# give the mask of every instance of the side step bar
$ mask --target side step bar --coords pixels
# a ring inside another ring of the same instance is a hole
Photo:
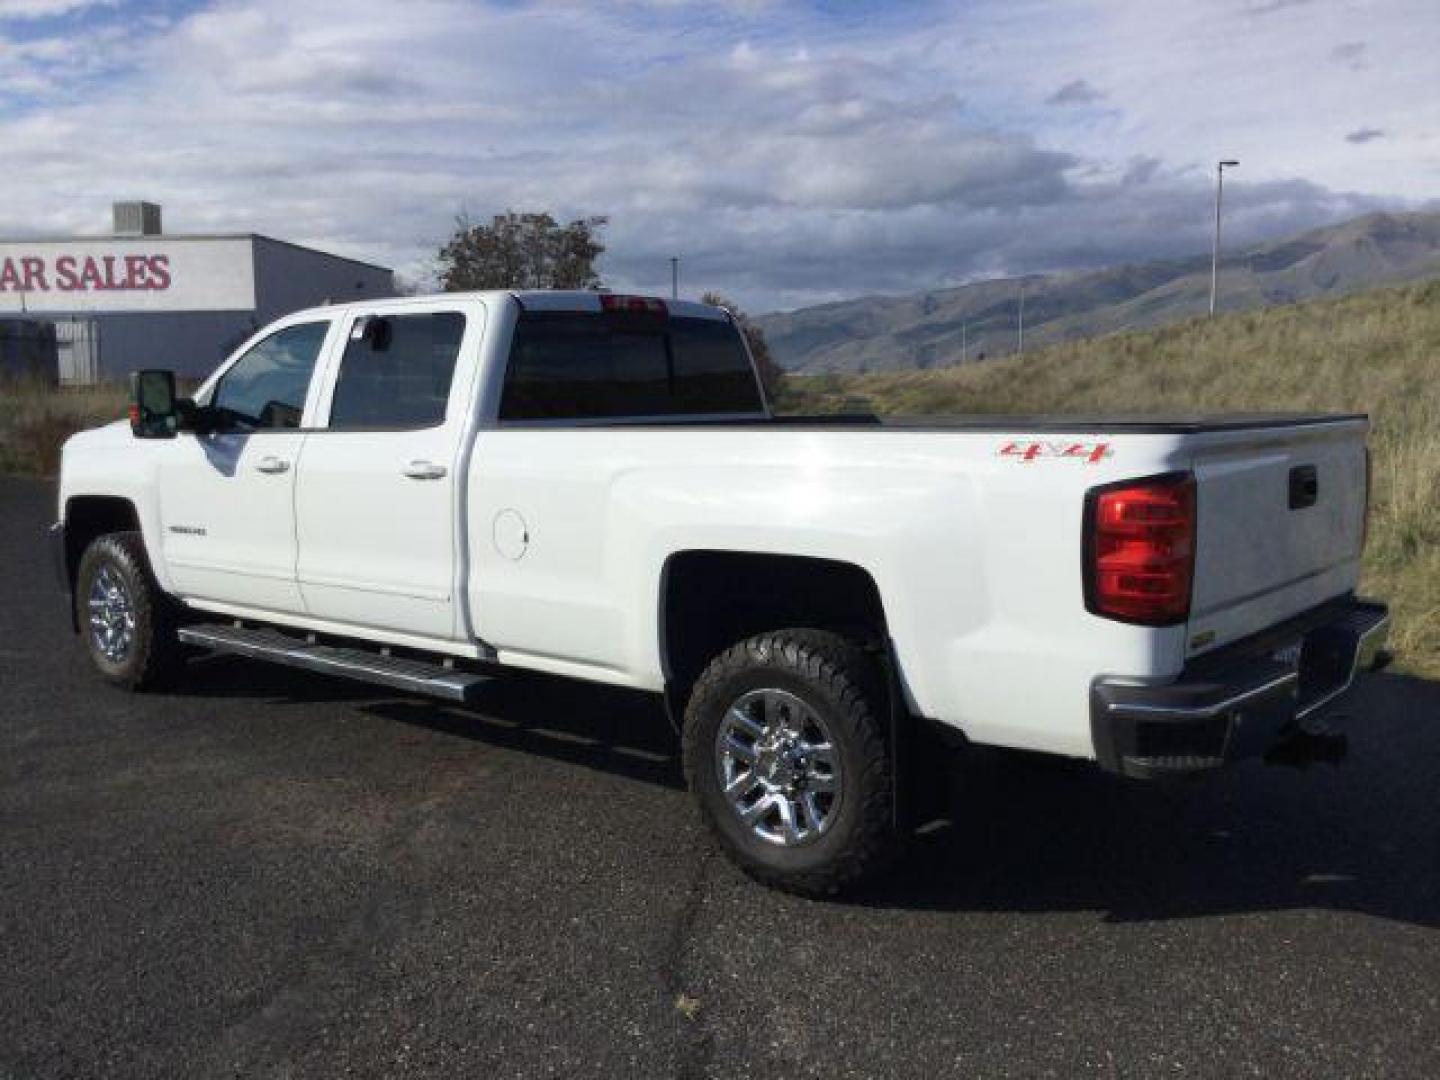
[[[223,653],[258,659],[321,673],[345,677],[458,702],[470,701],[477,687],[492,680],[492,676],[451,668],[438,663],[389,656],[359,648],[347,648],[321,644],[270,628],[218,623],[183,626],[176,633],[181,642]]]

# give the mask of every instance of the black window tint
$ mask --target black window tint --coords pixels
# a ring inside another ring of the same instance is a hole
[[[531,312],[521,314],[511,349],[501,407],[501,419],[596,419],[624,417],[751,413],[762,410],[758,388],[737,330],[728,322],[707,319],[573,313]]]
[[[758,412],[763,408],[750,360],[743,347],[739,332],[731,323],[704,319],[673,319],[679,325],[671,335],[674,372],[672,387],[672,413],[739,413]]]
[[[357,322],[346,346],[332,400],[329,425],[330,429],[385,428],[416,428],[442,424],[466,320],[460,313],[430,313],[389,316]]]
[[[292,326],[277,332],[251,348],[221,378],[211,399],[212,406],[226,409],[263,428],[298,427],[313,370],[330,324],[319,322]]]

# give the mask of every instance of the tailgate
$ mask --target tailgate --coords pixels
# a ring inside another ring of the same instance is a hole
[[[1197,529],[1196,560],[1189,629],[1189,653],[1193,655],[1255,633],[1339,595],[1352,591],[1358,582],[1367,494],[1366,421],[1346,418],[1293,427],[1212,433],[1197,437],[1193,469],[1197,480]]]

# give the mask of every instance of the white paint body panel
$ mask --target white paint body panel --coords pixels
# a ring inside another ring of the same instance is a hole
[[[279,431],[253,435],[225,434],[179,437],[160,448],[156,481],[163,538],[163,553],[176,593],[223,602],[253,604],[293,614],[305,611],[295,576],[296,543],[294,506],[295,468],[305,436],[292,432]],[[284,466],[284,472],[262,472],[262,464],[273,460]]]
[[[1197,557],[1190,624],[1191,635],[1214,635],[1206,648],[1220,646],[1353,588],[1358,580],[1364,530],[1366,471],[1364,422],[1270,432],[1214,433],[1194,437],[1193,463],[1198,485]],[[1316,505],[1295,511],[1289,508],[1289,478],[1292,468],[1314,467],[1319,485]]]
[[[1133,466],[1112,459],[1097,467],[1071,461],[1038,467],[999,457],[1006,435],[850,431],[594,428],[483,431],[470,481],[472,516],[482,523],[511,508],[527,520],[531,542],[520,561],[504,558],[477,528],[469,596],[479,634],[505,660],[652,689],[663,688],[665,671],[657,624],[665,563],[678,551],[709,550],[806,555],[851,563],[865,569],[877,584],[912,704],[919,712],[962,727],[972,739],[1081,755],[1089,754],[1088,685],[1098,672],[1174,673],[1183,661],[1183,629],[1152,631],[1101,620],[1085,612],[1078,569],[1084,488],[1124,475],[1172,469],[1178,446],[1168,437],[1132,437],[1123,443]]]
[[[324,431],[339,369],[339,357],[353,324],[368,311],[359,304],[345,314],[318,385],[315,429],[306,435],[295,490],[297,555],[296,577],[310,615],[349,626],[442,639],[459,637],[457,594],[456,492],[484,325],[484,309],[473,303],[385,305],[387,312],[456,312],[467,318],[445,421],[436,427],[395,431]],[[424,463],[443,471],[443,475],[421,479],[407,474],[407,466]]]
[[[332,332],[308,400],[298,446],[292,608],[261,586],[222,594],[214,584],[195,585],[175,558],[182,546],[161,541],[168,510],[155,478],[176,441],[134,441],[122,425],[84,434],[67,443],[61,498],[113,493],[136,503],[161,584],[205,609],[645,689],[662,690],[667,676],[661,617],[666,565],[678,553],[703,549],[839,559],[864,569],[876,583],[912,709],[962,730],[972,741],[1092,757],[1088,692],[1099,675],[1163,682],[1181,672],[1195,625],[1145,629],[1087,613],[1080,574],[1085,493],[1094,485],[1178,470],[1196,470],[1201,511],[1195,603],[1216,646],[1355,588],[1363,481],[1363,423],[1206,433],[1104,434],[1108,455],[1024,458],[1000,453],[1012,440],[1057,439],[1019,431],[740,426],[499,425],[494,420],[517,302],[507,293],[330,307],[289,319],[333,318],[342,329],[359,313],[392,310],[464,310],[469,321],[444,424],[421,432],[331,433],[321,428],[345,331]],[[1334,505],[1297,525],[1267,501],[1276,479],[1302,458],[1316,461]],[[399,477],[399,467],[417,454],[444,464],[452,481],[432,487]],[[542,298],[546,306],[599,304],[591,294]],[[195,486],[186,497],[214,514],[213,496]]]

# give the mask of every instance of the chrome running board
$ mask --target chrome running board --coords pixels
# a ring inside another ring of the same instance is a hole
[[[458,702],[467,702],[479,686],[491,680],[492,676],[455,668],[440,662],[394,657],[376,650],[320,644],[311,639],[265,627],[221,623],[183,626],[176,633],[181,642],[220,653],[253,658],[320,673],[345,677]]]

